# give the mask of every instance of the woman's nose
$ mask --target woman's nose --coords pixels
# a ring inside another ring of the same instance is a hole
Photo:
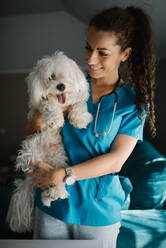
[[[97,64],[98,62],[97,54],[95,52],[91,52],[93,53],[90,53],[87,59],[88,64],[91,65]]]

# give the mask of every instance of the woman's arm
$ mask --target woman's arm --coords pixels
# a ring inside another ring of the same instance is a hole
[[[25,136],[27,136],[33,134],[37,132],[40,132],[42,129],[42,115],[41,113],[37,111],[32,118],[27,124],[25,130]]]
[[[116,173],[120,171],[123,165],[133,150],[137,142],[137,139],[133,137],[127,135],[119,134],[116,138],[109,153],[102,155],[79,164],[71,167],[73,173],[76,177],[76,180],[80,180],[97,177],[112,173]],[[60,168],[56,169],[49,165],[41,162],[36,161],[32,164],[38,169],[31,173],[26,173],[31,176],[39,187],[44,188],[48,185],[56,185],[60,184],[64,182],[65,175],[65,168]]]
[[[133,137],[127,135],[119,134],[116,138],[109,153],[102,155],[99,156],[93,159],[89,160],[85,162],[72,167],[73,174],[75,175],[77,180],[79,180],[96,177],[101,176],[112,173],[116,173],[120,171],[123,165],[133,150],[137,142],[137,139]]]

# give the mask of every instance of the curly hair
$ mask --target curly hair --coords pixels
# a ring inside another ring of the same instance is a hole
[[[140,8],[131,6],[124,9],[119,7],[115,7],[108,9],[104,10],[93,17],[90,22],[89,27],[93,26],[97,30],[109,32],[113,33],[117,38],[117,43],[120,47],[122,52],[127,48],[132,48],[132,51],[128,59],[125,63],[125,77],[129,85],[135,89],[136,93],[136,105],[139,112],[140,120],[145,111],[147,112],[147,116],[146,120],[148,120],[152,137],[155,137],[156,133],[155,122],[154,99],[155,73],[156,61],[153,46],[153,38],[151,26],[151,22],[150,18],[146,12]]]

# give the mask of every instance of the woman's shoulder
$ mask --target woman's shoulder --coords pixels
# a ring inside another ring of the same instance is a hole
[[[131,86],[130,86],[125,80],[123,84],[117,91],[118,95],[123,98],[125,99],[122,99],[126,101],[125,102],[128,100],[133,102],[134,101],[135,103],[136,93],[135,89]]]
[[[118,104],[118,106],[119,108],[124,110],[128,112],[132,111],[136,109],[136,92],[134,88],[130,86],[127,82],[124,82],[124,83],[120,90],[118,91],[117,91],[119,99]]]

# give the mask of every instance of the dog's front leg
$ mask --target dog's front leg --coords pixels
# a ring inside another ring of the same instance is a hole
[[[88,112],[87,107],[87,103],[84,101],[77,103],[71,106],[70,110],[68,114],[68,118],[69,118],[71,124],[76,127],[79,128],[86,128],[87,126],[93,119],[92,115]]]
[[[42,114],[43,115],[43,119],[42,121],[43,127],[58,128],[63,126],[64,124],[64,118],[62,110],[58,105],[55,100],[43,100],[40,105],[39,110]]]

